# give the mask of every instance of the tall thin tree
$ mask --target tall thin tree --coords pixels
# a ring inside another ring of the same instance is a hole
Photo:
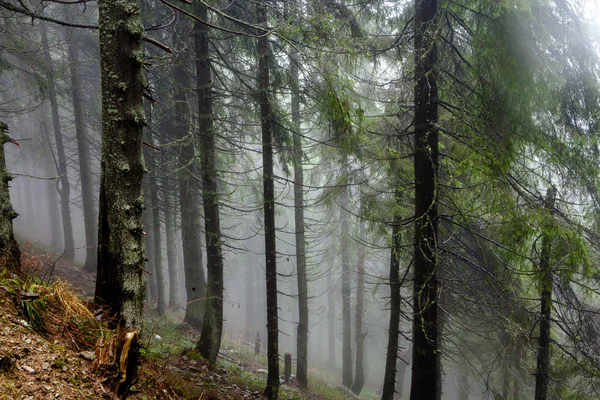
[[[278,323],[277,276],[275,212],[273,157],[273,120],[270,90],[269,58],[268,39],[267,35],[263,33],[258,36],[257,42],[258,74],[258,99],[260,107],[260,116],[262,132],[263,186],[264,208],[264,216],[266,271],[267,334],[268,374],[264,395],[269,399],[278,399],[279,384]],[[256,4],[257,23],[263,27],[267,27],[267,0],[259,0]]]
[[[190,34],[186,19],[178,21],[175,27],[174,43],[177,51],[175,60],[173,64],[173,72],[175,83],[175,125],[176,137],[181,143],[178,162],[179,196],[181,215],[181,228],[183,255],[185,288],[187,296],[187,303],[184,321],[198,329],[202,329],[205,307],[206,280],[204,270],[202,248],[202,225],[200,205],[201,201],[199,179],[198,156],[196,146],[197,140],[191,129],[191,113],[188,90],[191,86],[191,77],[188,69],[192,64],[190,54],[190,45],[185,38]]]
[[[539,283],[541,296],[538,349],[537,358],[537,365],[535,373],[535,400],[546,400],[547,396],[549,383],[550,359],[550,344],[552,300],[553,284],[553,276],[552,267],[550,262],[551,242],[551,237],[546,231],[542,235],[542,244],[539,267],[540,275]],[[547,190],[545,201],[545,209],[551,214],[554,207],[556,196],[556,189],[552,187]]]
[[[291,111],[293,135],[294,196],[295,245],[296,255],[297,283],[298,297],[298,322],[296,342],[297,356],[297,364],[296,377],[301,386],[306,388],[308,384],[308,329],[309,323],[308,300],[308,291],[306,263],[305,225],[304,216],[304,179],[301,122],[300,107],[299,62],[297,49],[293,46],[290,52],[290,79],[291,101]],[[294,21],[299,18],[297,2],[292,2],[290,19]]]
[[[196,59],[196,88],[198,103],[198,125],[201,153],[201,168],[207,256],[207,297],[203,329],[197,347],[201,355],[215,364],[220,347],[223,322],[223,259],[222,254],[216,162],[215,135],[213,123],[212,76],[208,33],[210,28],[200,21],[196,21],[194,28]],[[195,12],[202,20],[206,21],[208,17],[207,6],[201,2],[196,2]]]
[[[47,87],[50,104],[53,127],[56,149],[56,160],[59,177],[57,187],[60,197],[64,242],[65,260],[74,261],[74,241],[70,206],[70,184],[67,171],[67,162],[63,140],[63,134],[60,120],[58,98],[56,83],[56,75],[50,51],[46,23],[42,22],[40,25],[44,55],[44,60],[46,64]]]
[[[438,170],[438,89],[436,75],[437,54],[435,25],[438,8],[438,0],[415,0],[415,10],[414,25],[415,30],[414,45],[415,78],[414,101],[415,105],[414,116],[415,145],[414,160],[415,195],[414,281],[413,316],[413,368],[410,400],[436,400],[441,390],[441,379],[439,375],[440,355],[438,349],[438,253],[437,248],[439,215],[437,202],[438,190],[437,174]]]
[[[81,194],[84,222],[86,254],[86,259],[83,268],[85,270],[95,272],[96,268],[96,224],[97,220],[94,202],[94,195],[92,175],[91,170],[92,166],[90,154],[90,146],[89,142],[87,124],[84,117],[84,101],[80,70],[79,53],[74,28],[66,27],[66,39],[68,55],[68,60],[71,84],[71,96],[75,125],[78,161],[81,189]],[[66,21],[73,21],[72,11],[66,11]]]

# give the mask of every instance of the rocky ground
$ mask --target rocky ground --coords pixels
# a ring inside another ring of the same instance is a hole
[[[0,399],[89,399],[112,398],[101,383],[101,378],[94,373],[94,348],[97,338],[108,330],[99,320],[101,313],[89,300],[94,288],[94,275],[84,272],[78,267],[61,261],[57,255],[40,255],[40,250],[30,246],[24,246],[24,265],[27,275],[21,278],[10,276],[0,268]],[[189,327],[149,315],[146,330],[142,333],[145,341],[142,351],[145,356],[140,367],[139,378],[130,399],[260,399],[266,379],[265,356],[255,356],[250,346],[239,341],[224,342],[217,366],[209,366],[198,354],[191,350],[199,334]],[[293,380],[282,386],[281,399],[347,399],[354,398],[339,391],[336,386],[315,378],[310,392],[299,390]]]

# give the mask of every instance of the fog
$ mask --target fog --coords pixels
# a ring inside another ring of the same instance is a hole
[[[410,399],[411,383],[422,382],[412,376],[413,360],[429,351],[435,366],[421,364],[424,371],[439,377],[442,400],[529,399],[537,392],[536,376],[550,377],[548,398],[595,398],[598,394],[597,314],[598,299],[598,113],[600,101],[597,37],[587,24],[595,4],[564,1],[501,4],[441,5],[424,25],[438,27],[427,34],[414,31],[413,3],[374,1],[361,6],[344,2],[271,2],[268,29],[259,27],[253,6],[237,1],[205,9],[207,21],[164,1],[142,0],[141,18],[147,34],[144,44],[144,177],[145,315],[201,329],[188,315],[191,303],[205,306],[208,269],[207,240],[219,241],[223,263],[223,343],[240,342],[250,353],[259,337],[264,355],[268,351],[264,180],[274,179],[279,355],[290,353],[296,364],[300,298],[308,297],[308,369],[337,385],[343,382],[344,345],[351,349],[352,376],[360,350],[363,354],[364,396],[381,397],[386,367],[396,379],[394,399]],[[0,117],[19,146],[5,145],[7,167],[12,175],[10,197],[18,216],[13,223],[21,248],[33,254],[51,254],[57,269],[71,264],[95,277],[101,165],[110,156],[102,148],[103,123],[101,82],[115,77],[101,76],[97,3],[88,1],[73,5],[33,1],[30,13],[0,4]],[[214,240],[204,218],[209,179],[215,179],[220,232]],[[303,209],[307,293],[298,293],[298,214]],[[261,93],[267,91],[274,175],[264,173],[265,123]],[[397,361],[386,366],[392,317],[399,317]],[[541,372],[541,322],[548,325],[549,372]],[[261,86],[260,39],[267,36],[267,85]],[[209,119],[216,162],[207,168],[206,134]],[[188,227],[196,223],[202,234],[190,244]],[[422,326],[426,341],[429,347],[414,341]],[[550,188],[558,192],[556,205],[550,205]],[[189,221],[189,209],[201,214],[200,220]],[[189,251],[200,248],[203,256],[192,260]],[[547,298],[552,318],[542,316]],[[202,73],[209,77],[208,89],[201,84]],[[418,196],[428,184],[430,198]],[[299,192],[303,196],[301,208],[294,204]],[[424,105],[432,108],[417,122]],[[419,267],[426,264],[432,268],[424,275]],[[392,305],[396,286],[400,300]]]

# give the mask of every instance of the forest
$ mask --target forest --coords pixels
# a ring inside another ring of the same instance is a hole
[[[53,255],[52,270],[72,266],[93,279],[91,298],[111,330],[97,338],[95,357],[106,364],[104,386],[116,398],[134,397],[146,338],[153,338],[149,320],[190,327],[196,334],[192,350],[211,367],[229,354],[223,343],[234,339],[265,356],[263,398],[280,399],[290,374],[284,359],[291,356],[293,385],[310,390],[313,369],[324,371],[349,398],[431,400],[519,400],[600,399],[600,0],[111,0],[0,0],[0,144],[0,289],[6,276],[24,276],[30,272],[24,265],[31,247]],[[0,339],[0,379],[3,372]]]

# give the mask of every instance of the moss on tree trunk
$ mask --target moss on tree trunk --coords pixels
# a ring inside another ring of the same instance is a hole
[[[6,124],[0,121],[0,261],[2,266],[6,266],[10,272],[20,272],[20,260],[21,252],[14,236],[13,227],[13,221],[17,216],[10,199],[9,184],[12,179],[11,174],[7,171],[4,148],[4,144],[9,143],[17,144],[7,135],[8,129]]]
[[[142,182],[144,167],[142,153],[142,134],[145,118],[142,100],[144,87],[142,38],[144,30],[140,17],[140,0],[135,0],[99,1],[99,34],[101,62],[102,120],[102,142],[101,175],[99,203],[99,218],[97,276],[95,299],[108,305],[112,314],[119,319],[119,338],[137,336],[137,328],[142,325],[143,304],[145,287],[143,276],[145,265],[142,216],[143,205]],[[127,357],[133,361],[127,368],[125,387],[118,385],[120,397],[125,397],[130,385],[135,382],[137,373],[137,345]]]

